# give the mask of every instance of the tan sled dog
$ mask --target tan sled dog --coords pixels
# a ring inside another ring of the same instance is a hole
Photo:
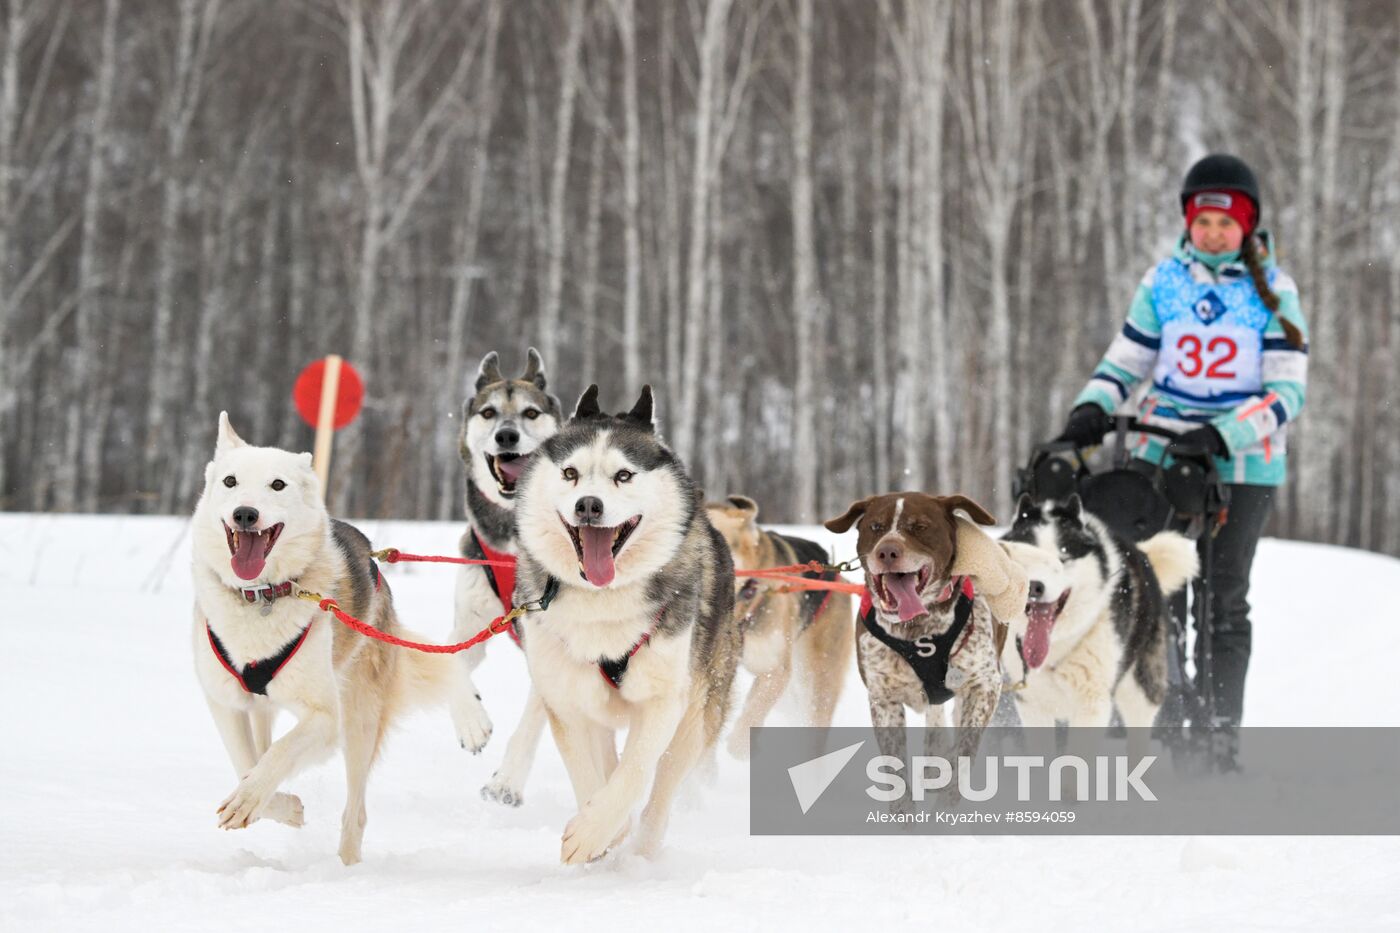
[[[851,595],[829,591],[782,592],[780,587],[745,577],[743,571],[811,562],[829,563],[830,555],[817,543],[763,529],[757,523],[758,505],[747,497],[736,495],[721,503],[709,503],[706,507],[711,524],[724,536],[734,559],[736,582],[735,615],[744,631],[743,667],[756,677],[740,715],[729,736],[728,749],[737,759],[749,757],[749,728],[762,725],[788,685],[796,666],[797,686],[803,690],[803,708],[808,725],[829,726],[850,666],[853,649],[853,603]],[[835,573],[826,573],[821,578],[834,579]]]

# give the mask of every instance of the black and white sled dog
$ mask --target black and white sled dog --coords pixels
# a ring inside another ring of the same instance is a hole
[[[218,809],[218,826],[240,830],[263,817],[292,826],[303,825],[303,803],[278,788],[300,770],[329,756],[339,746],[344,755],[348,787],[338,854],[347,865],[359,861],[366,820],[365,795],[368,775],[382,740],[396,717],[410,708],[443,699],[455,671],[446,656],[407,651],[367,638],[341,625],[312,602],[296,598],[298,588],[335,598],[340,608],[383,632],[413,639],[398,623],[388,586],[372,560],[368,541],[356,528],[328,517],[309,454],[248,445],[231,428],[226,414],[221,414],[215,456],[205,469],[205,488],[194,513],[191,531],[195,601],[192,633],[196,676],[240,782]],[[272,723],[278,709],[290,711],[298,721],[285,735],[272,742]]]
[[[1084,510],[1077,494],[1061,502],[1034,503],[1027,495],[1020,498],[1014,523],[1001,542],[1011,557],[1025,568],[1030,582],[1026,617],[1012,622],[1010,636],[1003,650],[1003,664],[1009,678],[1022,684],[1013,694],[1022,723],[1030,727],[1066,722],[1072,726],[1107,727],[1115,707],[1126,727],[1150,728],[1166,696],[1168,647],[1171,622],[1166,598],[1195,576],[1199,565],[1193,541],[1173,532],[1162,532],[1136,545],[1112,533],[1097,517]]]
[[[516,553],[513,520],[517,485],[528,462],[540,445],[557,432],[563,419],[559,400],[548,392],[545,366],[534,347],[528,349],[526,367],[520,376],[511,380],[501,374],[498,353],[490,352],[480,361],[473,394],[463,405],[458,449],[466,471],[465,507],[468,527],[459,544],[462,555],[470,559],[514,562]],[[515,572],[513,567],[466,565],[457,576],[453,639],[465,640],[510,609]],[[523,790],[545,723],[544,707],[532,689],[522,718],[511,738],[502,765],[482,791],[485,798],[517,806],[523,801]],[[459,655],[465,673],[451,706],[460,744],[476,754],[491,735],[491,722],[469,677],[486,653],[484,643]]]
[[[632,812],[650,786],[637,840],[638,852],[649,855],[659,850],[676,790],[701,757],[712,752],[728,714],[735,672],[742,652],[742,635],[733,614],[734,578],[729,548],[705,516],[700,494],[675,455],[656,435],[650,386],[629,413],[611,417],[599,410],[596,385],[582,395],[572,420],[541,445],[522,476],[516,499],[517,605],[548,604],[523,618],[523,642],[532,678],[573,785],[579,809],[562,834],[561,859],[568,864],[597,859],[629,833]],[[615,733],[625,727],[628,736],[619,760]]]

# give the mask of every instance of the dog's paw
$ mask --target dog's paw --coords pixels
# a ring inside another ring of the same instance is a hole
[[[273,794],[261,815],[261,819],[268,819],[293,828],[300,828],[305,824],[303,803],[296,795],[278,792]]]
[[[493,801],[507,806],[518,807],[523,803],[523,792],[508,781],[501,778],[497,775],[493,775],[493,779],[481,788],[481,795],[484,800]]]
[[[630,831],[630,819],[624,819],[620,827],[616,825],[614,820],[607,819],[601,807],[585,804],[584,808],[567,824],[561,842],[561,861],[567,865],[581,864],[599,859],[607,853],[612,847],[621,843]]]
[[[492,735],[492,723],[478,695],[464,692],[454,697],[451,706],[451,714],[460,746],[474,754],[480,754]]]
[[[219,828],[229,830],[245,828],[255,821],[261,816],[269,801],[270,796],[253,781],[245,777],[234,791],[220,806],[217,811]]]
[[[360,862],[362,857],[360,840],[348,840],[343,838],[338,849],[338,854],[343,865],[348,866],[354,865]]]

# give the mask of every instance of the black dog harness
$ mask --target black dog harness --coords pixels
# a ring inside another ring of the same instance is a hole
[[[265,696],[268,685],[296,653],[304,642],[315,619],[275,654],[266,658],[251,661],[239,672],[224,646],[206,622],[206,630],[211,647],[221,664],[246,692]],[[293,582],[287,581],[250,589],[242,587],[239,591],[245,601],[256,604],[259,598],[266,601],[261,613],[266,616],[271,610],[271,604],[280,598],[291,596],[295,588]],[[377,592],[382,586],[382,577],[376,562],[372,558],[369,563],[369,573]]]
[[[942,705],[955,695],[946,685],[949,663],[962,646],[954,647],[966,628],[969,638],[971,634],[971,618],[974,602],[967,586],[960,590],[954,612],[954,622],[943,634],[912,641],[893,637],[876,620],[876,611],[872,600],[868,594],[862,601],[860,619],[866,630],[887,647],[901,656],[919,678],[930,704]]]
[[[599,659],[597,663],[598,670],[607,683],[615,689],[620,689],[622,680],[627,670],[631,658],[645,645],[649,643],[654,627],[645,633],[626,655],[617,659]]]
[[[241,672],[235,667],[227,651],[206,622],[206,629],[211,647],[224,668],[232,675],[246,692],[265,696],[268,685],[277,674],[293,657],[305,641],[313,621],[271,657],[248,662]]]
[[[627,671],[631,659],[643,647],[648,644],[658,625],[665,610],[664,606],[658,613],[650,629],[642,635],[626,654],[619,658],[600,658],[595,663],[600,674],[611,688],[620,689],[623,678]],[[556,578],[548,577],[546,583],[545,591],[539,602],[539,609],[547,608],[559,592],[561,584]]]

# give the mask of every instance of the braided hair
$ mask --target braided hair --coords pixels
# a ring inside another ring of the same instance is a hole
[[[1264,304],[1273,314],[1278,315],[1281,303],[1280,297],[1269,286],[1263,260],[1266,255],[1266,249],[1260,237],[1252,233],[1243,244],[1241,253],[1243,261]],[[1296,349],[1304,349],[1305,340],[1299,328],[1284,317],[1279,316],[1279,321],[1290,345]]]

